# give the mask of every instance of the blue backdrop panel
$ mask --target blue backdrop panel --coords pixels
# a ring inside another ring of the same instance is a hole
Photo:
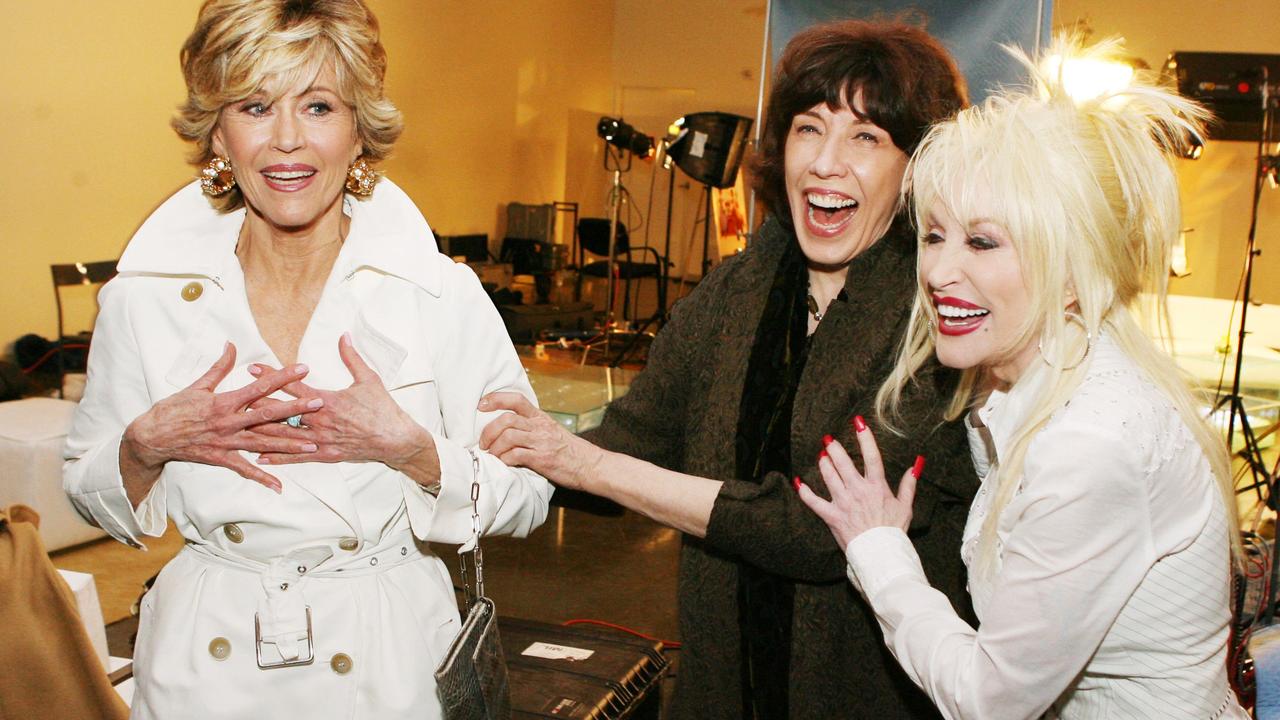
[[[955,58],[968,83],[971,102],[978,103],[999,85],[1020,85],[1026,82],[1025,71],[998,45],[1005,44],[1016,45],[1033,55],[1050,40],[1052,0],[772,0],[770,11],[770,27],[771,59],[775,64],[788,40],[804,28],[816,23],[836,19],[902,19],[922,26],[942,41]]]

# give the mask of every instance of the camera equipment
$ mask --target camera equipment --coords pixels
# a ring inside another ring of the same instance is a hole
[[[620,118],[615,119],[607,116],[601,118],[597,126],[597,133],[599,137],[618,148],[632,153],[642,158],[646,158],[653,153],[654,145],[654,139],[639,132]]]

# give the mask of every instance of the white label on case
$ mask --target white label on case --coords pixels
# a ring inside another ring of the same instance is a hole
[[[534,642],[520,654],[522,655],[547,659],[577,661],[585,660],[595,653],[594,651],[540,642]]]

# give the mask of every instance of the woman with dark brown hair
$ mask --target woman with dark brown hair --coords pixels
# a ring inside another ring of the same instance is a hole
[[[845,560],[824,527],[789,487],[798,475],[819,492],[826,492],[815,464],[825,438],[853,439],[852,418],[872,415],[876,391],[893,364],[914,297],[916,241],[908,219],[900,213],[899,192],[907,159],[928,127],[965,106],[964,85],[953,62],[938,42],[918,28],[894,23],[841,22],[808,29],[789,43],[777,71],[752,180],[772,213],[747,251],[723,263],[679,306],[651,349],[649,365],[625,396],[611,406],[600,429],[576,438],[514,394],[490,394],[480,409],[512,409],[484,430],[481,445],[512,465],[526,466],[562,485],[604,496],[685,533],[678,589],[683,649],[672,715],[678,718],[866,718],[935,717],[935,709],[885,651],[875,619],[845,580]],[[962,426],[942,422],[941,410],[956,377],[933,362],[919,370],[920,384],[904,395],[905,438],[881,432],[886,463],[911,465],[916,448],[930,448],[930,472],[920,482],[911,534],[932,584],[946,592],[957,608],[968,609],[959,541],[976,483]]]

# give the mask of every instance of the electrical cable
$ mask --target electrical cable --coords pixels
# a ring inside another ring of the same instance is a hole
[[[681,648],[681,643],[677,641],[664,640],[641,632],[628,627],[606,621],[595,619],[584,618],[582,619],[574,619],[568,620],[562,623],[563,626],[570,626],[582,624],[588,624],[606,627],[630,634],[645,639],[661,643],[664,649],[671,649],[675,650]]]
[[[30,365],[22,369],[23,374],[29,374],[33,372],[41,366],[45,362],[59,352],[67,350],[73,350],[88,349],[90,345],[83,343],[67,343],[69,344],[57,345],[57,344]]]

